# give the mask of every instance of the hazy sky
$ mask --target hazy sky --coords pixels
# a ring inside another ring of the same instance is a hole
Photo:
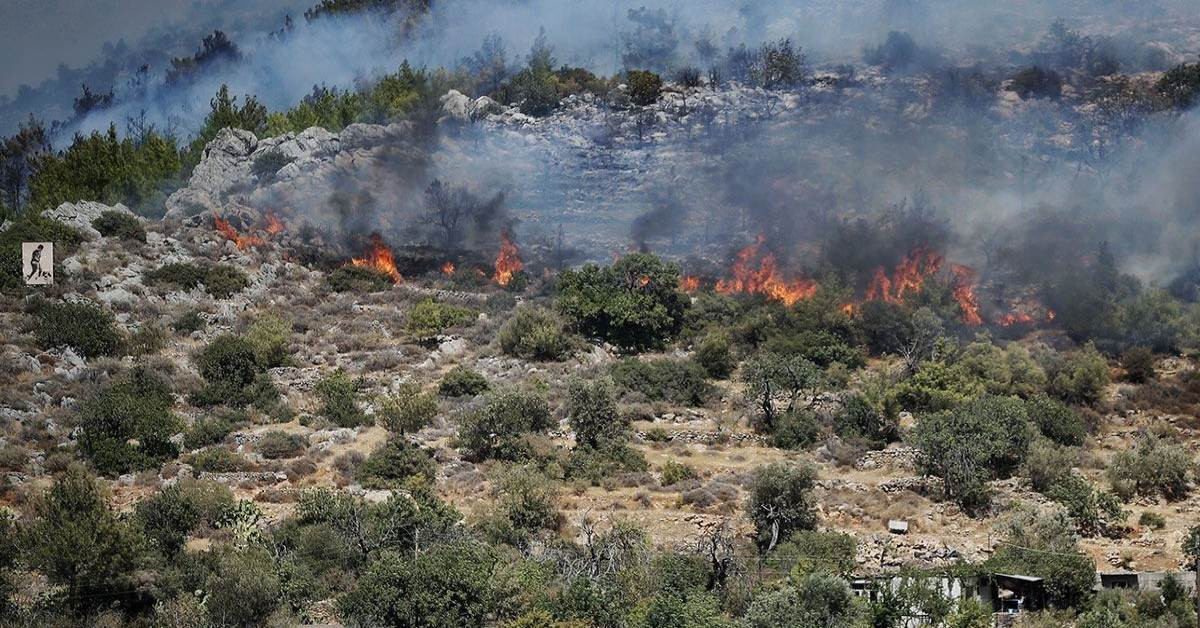
[[[21,84],[35,85],[54,73],[59,63],[74,66],[86,65],[101,53],[103,44],[123,39],[132,44],[149,34],[178,32],[187,50],[198,46],[200,34],[218,27],[232,32],[279,23],[284,12],[297,16],[317,0],[0,0],[0,94],[10,94]]]

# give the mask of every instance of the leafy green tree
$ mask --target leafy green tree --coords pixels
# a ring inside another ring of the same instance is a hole
[[[216,551],[215,565],[204,582],[205,608],[209,621],[218,626],[259,626],[277,607],[281,597],[281,582],[273,559],[265,548],[251,547],[243,551],[236,551],[227,547]]]
[[[971,376],[962,364],[950,364],[940,361],[928,360],[921,363],[913,375],[896,385],[894,392],[896,400],[906,409],[912,411],[942,411],[954,408],[979,397],[986,392],[983,384]]]
[[[144,367],[136,367],[100,391],[81,406],[79,420],[82,432],[79,438],[80,449],[102,473],[114,474],[153,468],[178,455],[178,448],[170,439],[183,426],[172,411],[174,400],[170,387],[165,379]]]
[[[1047,373],[1048,378],[1047,393],[1069,403],[1091,404],[1099,400],[1110,379],[1107,361],[1091,343],[1080,350],[1065,354],[1054,352],[1044,354],[1041,361]]]
[[[1120,499],[1114,494],[1097,490],[1089,481],[1075,474],[1070,474],[1046,490],[1047,496],[1065,507],[1069,517],[1076,523],[1076,529],[1081,536],[1089,537],[1109,533],[1119,527],[1129,515],[1122,507]]]
[[[410,480],[403,485],[404,491],[395,491],[383,502],[373,503],[351,495],[326,488],[304,491],[297,502],[297,522],[302,525],[327,525],[348,542],[357,562],[374,559],[386,552],[396,552],[407,555],[424,550],[427,544],[450,533],[461,521],[461,514],[438,498],[425,482]]]
[[[641,394],[651,401],[666,401],[676,404],[692,406],[702,405],[711,398],[714,392],[713,387],[706,381],[706,372],[694,361],[685,359],[659,358],[648,360],[640,360],[636,358],[626,358],[612,365],[609,370],[614,381],[622,390]]]
[[[920,451],[919,464],[923,471],[942,478],[946,496],[954,499],[963,507],[972,511],[988,504],[986,483],[989,479],[1007,477],[1021,464],[1027,453],[1034,433],[1024,406],[1018,399],[999,397],[984,397],[954,410],[925,415],[920,418],[912,434],[912,443]]]
[[[760,352],[754,356],[743,365],[740,378],[746,384],[746,397],[758,408],[762,429],[769,433],[774,431],[781,417],[798,409],[797,404],[805,396],[814,399],[823,380],[821,372],[816,365],[799,356]],[[782,410],[777,406],[783,404]]]
[[[568,389],[567,406],[568,419],[574,432],[577,446],[598,449],[615,442],[622,443],[628,439],[629,422],[618,412],[611,383],[605,380],[598,380],[590,383],[580,379],[574,379],[570,384]]]
[[[502,473],[493,484],[492,495],[497,502],[491,521],[486,521],[492,529],[491,537],[524,549],[533,537],[545,531],[555,531],[561,526],[562,519],[557,510],[558,490],[552,481],[531,467],[514,467]]]
[[[794,586],[788,586],[775,591],[761,594],[752,601],[746,612],[745,619],[748,625],[754,628],[785,626],[844,628],[859,625],[858,608],[855,603],[855,598],[846,582],[839,577],[823,574],[810,574],[797,580]]]
[[[629,70],[626,74],[629,98],[633,104],[643,107],[653,104],[659,100],[663,85],[662,77],[653,72],[642,70]]]
[[[1043,436],[1061,445],[1074,446],[1079,446],[1083,444],[1087,434],[1087,428],[1082,417],[1075,411],[1065,404],[1044,394],[1040,394],[1027,400],[1025,404],[1027,413],[1033,422],[1039,429]]]
[[[290,322],[276,315],[267,315],[255,320],[247,329],[243,336],[253,351],[256,362],[263,368],[272,368],[284,365],[288,358],[288,344],[292,331],[292,326]]]
[[[731,374],[736,366],[736,362],[732,350],[732,342],[730,336],[724,332],[711,332],[706,335],[694,346],[693,360],[702,367],[710,377],[717,379],[725,379]]]
[[[372,489],[393,489],[398,488],[415,476],[431,483],[436,473],[437,467],[429,451],[401,438],[393,438],[370,454],[366,460],[361,463],[355,471],[355,478],[362,486]]]
[[[841,410],[834,416],[834,431],[843,439],[858,439],[867,443],[870,447],[880,449],[899,438],[899,424],[898,409],[888,399],[874,400],[861,393],[855,393],[843,398]]]
[[[853,572],[856,567],[855,557],[857,544],[853,536],[843,533],[830,531],[802,530],[794,533],[776,547],[771,556],[780,559],[780,564],[791,565],[789,576],[794,579],[815,573],[845,576]]]
[[[1200,94],[1200,63],[1184,63],[1173,68],[1164,74],[1158,81],[1155,86],[1158,92],[1174,107],[1180,109],[1189,109],[1195,104],[1197,95]]]
[[[78,608],[104,606],[127,595],[132,588],[132,576],[139,563],[141,543],[139,537],[114,513],[97,481],[80,468],[72,467],[57,479],[50,488],[33,502],[31,520],[20,529],[24,557],[30,566],[45,574],[53,584],[65,586],[68,603]]]
[[[478,460],[490,459],[519,460],[531,453],[528,438],[532,433],[549,429],[554,423],[545,398],[540,393],[516,390],[493,393],[485,402],[483,407],[468,413],[463,419],[458,436],[460,443],[470,456]]]
[[[688,303],[686,296],[679,289],[679,266],[673,263],[667,263],[652,254],[638,253],[625,256],[610,266],[604,267],[589,264],[578,270],[566,270],[559,276],[556,306],[579,332],[588,337],[607,341],[627,351],[642,351],[662,346],[680,332]]]
[[[7,219],[23,213],[29,193],[29,183],[42,157],[52,150],[49,136],[43,124],[31,115],[27,121],[20,124],[16,133],[0,141],[0,209],[7,210],[0,213],[0,220]]]
[[[338,600],[338,611],[354,625],[373,626],[380,625],[457,628],[463,626],[484,624],[492,594],[491,577],[497,558],[492,550],[485,545],[465,540],[433,547],[410,558],[393,552],[386,552],[371,564],[354,589]]]
[[[1011,395],[1027,398],[1042,391],[1046,383],[1046,374],[1033,358],[1027,349],[1016,343],[1010,343],[1002,349],[987,340],[973,342],[966,346],[957,360],[973,377],[982,383],[988,394],[997,395]]]
[[[224,404],[234,407],[240,407],[250,403],[265,410],[278,401],[278,392],[256,355],[255,346],[244,337],[231,334],[223,334],[213,339],[195,358],[196,365],[206,382],[205,386],[194,394],[192,399],[197,405],[208,406]]]
[[[438,388],[438,395],[444,397],[458,397],[473,396],[487,391],[491,387],[483,375],[463,365],[458,365],[445,374]]]
[[[246,130],[258,136],[265,135],[267,127],[268,109],[253,96],[246,96],[242,104],[238,106],[238,97],[231,94],[228,86],[223,83],[210,103],[210,111],[206,116],[200,129],[189,146],[184,161],[185,170],[189,170],[199,163],[201,155],[206,145],[214,139],[221,130],[228,128]]]
[[[814,529],[817,523],[816,501],[813,492],[817,476],[814,467],[807,465],[795,465],[779,462],[760,467],[756,470],[750,489],[751,494],[747,506],[747,514],[756,526],[758,544],[768,550],[773,549],[781,538],[786,538],[795,531]]]

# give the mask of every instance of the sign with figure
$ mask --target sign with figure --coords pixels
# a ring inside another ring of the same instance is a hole
[[[27,285],[48,285],[53,283],[54,266],[53,247],[53,242],[22,242],[22,275]]]

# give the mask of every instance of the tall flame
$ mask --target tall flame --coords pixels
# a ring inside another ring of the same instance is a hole
[[[893,275],[889,278],[882,267],[876,269],[875,274],[868,288],[866,295],[867,300],[882,300],[892,303],[900,303],[906,294],[921,292],[925,279],[939,271],[944,261],[940,254],[922,248],[918,248],[904,257],[895,267]]]
[[[957,264],[950,267],[954,278],[953,294],[962,312],[963,323],[970,326],[979,326],[983,322],[979,312],[979,303],[974,291],[976,279],[976,274],[974,270],[966,266]]]
[[[231,241],[233,241],[239,250],[244,250],[249,247],[254,246],[259,246],[265,244],[264,239],[251,235],[242,235],[218,214],[213,215],[215,228]]]
[[[700,281],[699,277],[693,276],[686,276],[680,279],[680,286],[682,290],[689,293],[693,293],[699,290],[700,285]]]
[[[506,286],[510,283],[517,272],[523,269],[523,263],[520,258],[520,253],[518,248],[511,240],[507,233],[501,233],[501,247],[495,261],[495,268],[494,279],[500,286]]]
[[[818,284],[810,279],[796,279],[791,281],[785,280],[778,268],[776,257],[768,252],[760,257],[759,252],[766,239],[760,234],[754,243],[745,247],[738,252],[732,268],[732,278],[718,281],[715,288],[717,292],[725,294],[740,293],[761,294],[790,306],[800,300],[810,298],[817,292]],[[757,258],[758,262],[757,268],[753,263]]]
[[[352,258],[351,262],[354,266],[370,268],[390,276],[395,284],[402,283],[404,279],[397,269],[392,251],[383,241],[379,234],[371,234],[370,239],[371,247],[367,255],[361,258]]]
[[[285,230],[285,225],[281,218],[273,211],[267,211],[265,215],[266,224],[264,229],[268,234],[277,235]]]

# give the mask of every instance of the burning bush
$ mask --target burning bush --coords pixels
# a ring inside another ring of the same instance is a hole
[[[488,382],[483,375],[463,365],[459,365],[448,371],[441,381],[438,388],[438,394],[443,397],[472,397],[487,391],[490,387]]]
[[[629,351],[641,351],[662,346],[680,332],[689,301],[679,289],[679,269],[676,264],[664,262],[654,255],[639,253],[625,256],[612,265],[605,267],[588,264],[578,270],[566,270],[559,276],[556,308],[570,320],[573,327],[586,336],[603,340]]]
[[[509,355],[532,360],[546,360],[555,361],[564,359],[569,356],[573,344],[563,322],[556,313],[543,308],[521,306],[499,331],[497,339],[503,352]]]
[[[70,347],[84,357],[111,356],[119,354],[123,349],[125,341],[112,314],[101,306],[85,302],[55,303],[36,298],[28,307],[33,318],[30,330],[39,346],[44,349]]]

